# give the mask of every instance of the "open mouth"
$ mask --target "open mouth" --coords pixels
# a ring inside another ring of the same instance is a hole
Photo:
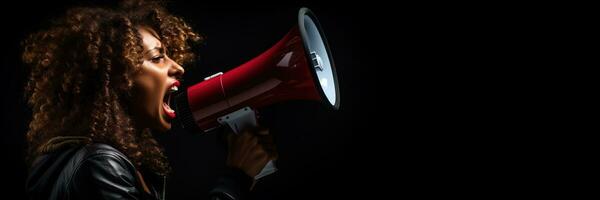
[[[174,119],[176,116],[176,114],[174,110],[170,107],[171,99],[171,98],[174,94],[174,93],[178,91],[178,86],[180,85],[179,81],[176,81],[169,87],[163,99],[163,101],[162,105],[164,113],[166,114],[169,119]]]

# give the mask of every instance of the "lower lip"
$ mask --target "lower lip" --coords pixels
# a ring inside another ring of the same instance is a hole
[[[173,119],[177,116],[176,115],[175,111],[170,108],[166,103],[163,103],[163,110],[165,114],[166,114],[169,119]]]

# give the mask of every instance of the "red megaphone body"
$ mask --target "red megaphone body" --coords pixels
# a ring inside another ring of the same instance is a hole
[[[176,107],[177,117],[184,127],[195,126],[203,131],[208,131],[221,125],[216,119],[246,107],[257,109],[276,103],[291,100],[302,100],[321,101],[326,103],[335,109],[339,108],[340,102],[337,75],[329,49],[321,28],[314,14],[306,8],[302,8],[299,13],[297,26],[293,27],[281,40],[265,52],[245,63],[225,73],[218,73],[205,79],[204,81],[188,87],[186,91],[176,97]]]

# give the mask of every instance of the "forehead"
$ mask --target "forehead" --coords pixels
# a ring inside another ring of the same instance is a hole
[[[145,28],[139,28],[138,31],[140,34],[142,38],[142,42],[145,50],[146,49],[147,50],[152,49],[156,47],[161,47],[161,43],[157,35],[153,30]]]

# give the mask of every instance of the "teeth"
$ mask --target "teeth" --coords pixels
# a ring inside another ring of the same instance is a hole
[[[178,91],[178,87],[176,86],[172,86],[169,90],[172,92]]]

